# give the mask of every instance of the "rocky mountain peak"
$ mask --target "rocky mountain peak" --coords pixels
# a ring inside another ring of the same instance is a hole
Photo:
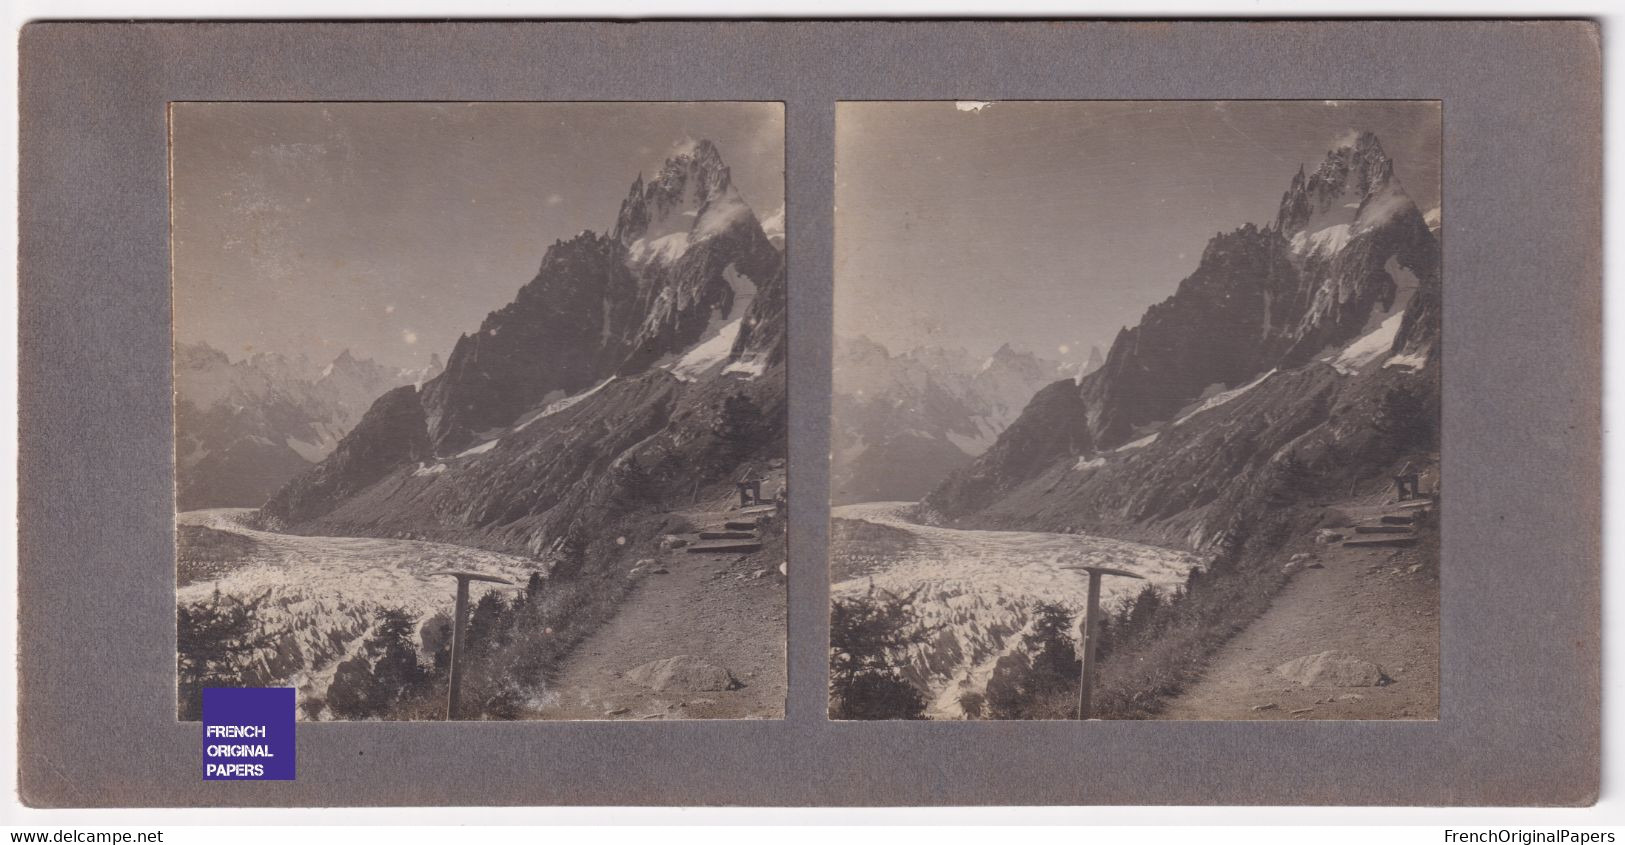
[[[1317,169],[1308,175],[1302,166],[1283,195],[1275,227],[1289,237],[1301,231],[1316,229],[1336,224],[1323,218],[1335,217],[1340,222],[1351,222],[1360,208],[1369,200],[1398,186],[1393,176],[1393,164],[1375,133],[1364,131],[1349,135],[1337,146],[1329,151]]]
[[[641,173],[634,181],[621,207],[612,237],[626,246],[639,239],[653,239],[690,229],[709,206],[738,200],[731,182],[731,174],[715,144],[708,140],[686,142],[678,147],[653,178],[645,182]]]

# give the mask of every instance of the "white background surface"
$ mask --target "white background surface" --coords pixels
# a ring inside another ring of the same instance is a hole
[[[1621,341],[1625,336],[1625,312],[1618,301],[1618,264],[1611,248],[1606,263],[1608,362],[1605,391],[1606,482],[1604,771],[1602,801],[1584,810],[1373,808],[1213,808],[739,809],[446,808],[318,810],[131,810],[35,811],[16,803],[16,672],[0,672],[0,824],[52,829],[103,825],[125,830],[163,828],[165,843],[218,841],[220,830],[183,830],[182,825],[410,825],[404,829],[372,832],[264,830],[231,832],[242,842],[330,841],[453,842],[468,838],[513,840],[650,839],[642,831],[440,831],[422,825],[519,824],[908,824],[1241,825],[1201,831],[1126,829],[1073,832],[995,832],[964,828],[948,832],[870,831],[873,838],[895,843],[929,837],[933,844],[1029,837],[1050,842],[1099,835],[1104,841],[1305,842],[1328,845],[1344,842],[1446,843],[1444,829],[1618,826],[1617,840],[1625,845],[1625,786],[1621,780],[1622,651],[1617,621],[1625,609],[1620,535],[1624,494],[1614,423],[1625,410],[1625,371]],[[0,113],[0,146],[7,164],[0,172],[0,262],[16,267],[17,31],[33,19],[371,18],[908,17],[1341,17],[1360,16],[1499,17],[1588,17],[1602,19],[1605,51],[1619,23],[1608,3],[1461,2],[1359,3],[1324,0],[1258,0],[1248,3],[1202,2],[988,2],[925,0],[754,2],[747,0],[469,0],[92,0],[14,0],[0,7],[7,34],[0,75],[7,106]],[[0,436],[0,550],[6,575],[0,589],[0,666],[15,666],[15,568],[16,440]],[[0,322],[0,412],[6,432],[16,432],[16,283],[11,273]],[[830,831],[708,831],[692,828],[658,834],[673,843],[716,842],[719,837],[757,842],[827,841]],[[1625,238],[1625,181],[1616,143],[1608,143],[1606,241],[1610,248]],[[1625,127],[1625,73],[1618,57],[1605,56],[1606,138],[1617,141]],[[1263,829],[1254,825],[1423,825],[1405,831]]]

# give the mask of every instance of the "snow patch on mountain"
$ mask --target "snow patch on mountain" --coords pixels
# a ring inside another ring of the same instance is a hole
[[[667,264],[673,264],[685,254],[690,245],[690,236],[687,231],[667,234],[657,238],[639,238],[628,246],[628,260],[632,265],[641,266],[656,261]]]
[[[1419,370],[1426,366],[1428,350],[1424,350],[1418,352],[1406,354],[1396,354],[1392,356],[1383,364],[1383,368],[1402,368],[1414,371]]]
[[[693,381],[729,359],[745,316],[758,291],[753,281],[736,270],[732,263],[723,269],[723,276],[733,290],[733,304],[725,311],[720,307],[713,310],[707,325],[696,342],[686,352],[672,360],[657,362],[656,366],[666,369],[682,381]]]
[[[1391,350],[1396,336],[1403,320],[1403,312],[1396,312],[1382,321],[1375,329],[1357,339],[1341,350],[1328,357],[1328,363],[1341,374],[1349,375],[1360,371],[1367,365]]]
[[[1294,252],[1305,257],[1316,255],[1330,256],[1340,250],[1348,243],[1352,223],[1337,223],[1312,232],[1307,230],[1291,236],[1291,245]]]
[[[456,455],[457,458],[471,457],[489,452],[497,446],[502,438],[498,437],[479,444],[463,451]]]
[[[536,419],[553,415],[568,409],[600,391],[617,378],[611,375],[584,391],[550,402],[539,413],[515,427],[516,431],[522,429]]]
[[[1152,444],[1158,439],[1160,432],[1155,432],[1148,435],[1132,441],[1125,443],[1112,451],[1119,453],[1136,450]]]
[[[753,379],[763,374],[767,366],[765,361],[755,356],[747,356],[731,363],[723,369],[722,374],[727,375],[741,375]]]
[[[1171,425],[1178,425],[1196,415],[1221,406],[1243,395],[1277,373],[1277,369],[1273,368],[1252,381],[1235,388],[1219,392],[1209,396],[1189,410],[1177,415]]]
[[[786,242],[785,208],[782,204],[777,211],[760,221],[760,225],[764,234],[770,242],[782,250]]]

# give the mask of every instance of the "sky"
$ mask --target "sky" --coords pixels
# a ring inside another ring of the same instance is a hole
[[[445,358],[460,333],[474,331],[487,313],[509,303],[536,271],[547,246],[586,229],[607,233],[635,177],[656,173],[669,151],[688,140],[709,139],[716,143],[740,193],[762,219],[784,203],[784,116],[779,103],[179,103],[171,111],[171,161],[175,336],[182,343],[204,341],[237,359],[261,350],[328,361],[345,349],[396,367],[422,366],[432,351]]]
[[[898,352],[918,346],[962,347],[981,356],[1005,342],[1060,360],[1083,361],[1092,344],[1107,350],[1120,327],[1137,324],[1146,307],[1167,297],[1193,271],[1207,241],[1218,232],[1274,220],[1281,198],[1301,164],[1312,172],[1339,141],[1362,129],[1376,132],[1402,185],[1424,212],[1440,205],[1441,112],[1434,101],[1133,101],[959,103],[944,101],[840,103],[836,111],[835,313],[837,335],[866,335]]]

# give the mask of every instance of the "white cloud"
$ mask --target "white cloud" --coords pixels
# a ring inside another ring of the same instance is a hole
[[[418,338],[417,334],[411,329],[403,329],[401,334],[403,342],[409,345],[417,343]]]
[[[555,206],[561,204],[564,200],[563,195],[556,193],[551,193],[545,199],[545,201],[548,206]]]
[[[992,105],[992,102],[984,101],[956,101],[955,106],[959,111],[966,112],[978,112]]]
[[[385,313],[390,314],[394,313],[396,307],[392,304],[390,304],[385,306]]]

